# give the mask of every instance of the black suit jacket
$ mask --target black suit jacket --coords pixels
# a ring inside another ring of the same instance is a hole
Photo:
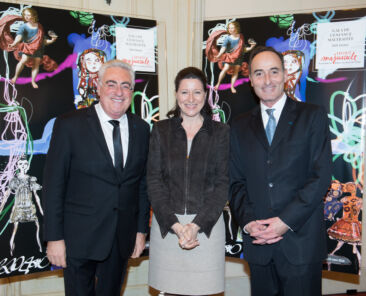
[[[127,160],[122,174],[118,174],[113,164],[95,108],[95,106],[75,111],[59,117],[55,123],[45,166],[43,188],[43,197],[45,209],[45,241],[65,240],[67,255],[71,257],[96,260],[102,260],[106,258],[117,235],[121,255],[127,259],[132,252],[137,231],[147,233],[149,214],[149,205],[146,188],[146,166],[149,138],[149,127],[147,123],[133,114],[127,113],[129,129],[129,144]]]
[[[230,171],[231,185],[230,189],[231,199],[230,205],[236,219],[242,228],[250,221],[269,218],[277,216],[292,229],[286,232],[283,239],[273,245],[253,245],[250,235],[243,235],[243,245],[244,258],[249,262],[257,264],[266,264],[271,260],[274,248],[280,248],[289,261],[294,264],[305,264],[321,261],[326,255],[326,237],[323,213],[323,198],[330,184],[331,176],[331,150],[327,115],[323,108],[318,106],[294,101],[288,97],[280,117],[271,146],[269,146],[266,136],[259,106],[252,111],[240,117],[232,123],[231,136],[231,148]]]

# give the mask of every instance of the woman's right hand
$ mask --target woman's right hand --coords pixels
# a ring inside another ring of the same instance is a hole
[[[183,227],[183,225],[177,222],[171,226],[172,229],[178,237],[179,239],[184,238]]]
[[[175,233],[178,237],[180,247],[183,249],[188,249],[186,250],[192,249],[199,245],[199,243],[196,237],[197,237],[197,232],[194,236],[195,231],[190,231],[192,230],[189,224],[183,226],[183,225],[177,222],[171,227]]]

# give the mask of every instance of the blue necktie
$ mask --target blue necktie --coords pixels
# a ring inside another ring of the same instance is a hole
[[[114,156],[114,166],[119,170],[122,172],[123,168],[123,156],[122,147],[120,130],[119,121],[117,120],[109,120],[109,123],[113,125],[113,136]]]
[[[273,114],[273,111],[274,113],[275,109],[266,109],[266,111],[269,116],[269,118],[265,129],[267,138],[270,145],[271,145],[272,140],[275,132],[276,126],[276,120]]]

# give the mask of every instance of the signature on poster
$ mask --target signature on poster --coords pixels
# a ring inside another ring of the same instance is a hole
[[[21,272],[25,274],[28,274],[31,270],[35,269],[39,269],[42,270],[48,266],[50,264],[46,256],[39,258],[35,258],[34,256],[28,257],[30,258],[25,258],[25,256],[21,256],[17,258],[14,257],[10,259],[8,258],[3,258],[0,262],[0,275],[6,274],[10,274],[16,271]]]

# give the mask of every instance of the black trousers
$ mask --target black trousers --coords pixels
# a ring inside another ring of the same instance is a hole
[[[251,295],[256,296],[321,296],[321,290],[322,262],[312,264],[300,265],[295,265],[290,263],[280,250],[276,250],[272,259],[269,264],[265,265],[249,264],[250,269]]]
[[[66,257],[67,268],[64,271],[65,296],[102,296],[106,295],[111,296],[119,296],[127,267],[128,259],[126,258],[121,258],[118,246],[117,239],[115,239],[109,256],[104,261],[96,261],[92,260]]]

